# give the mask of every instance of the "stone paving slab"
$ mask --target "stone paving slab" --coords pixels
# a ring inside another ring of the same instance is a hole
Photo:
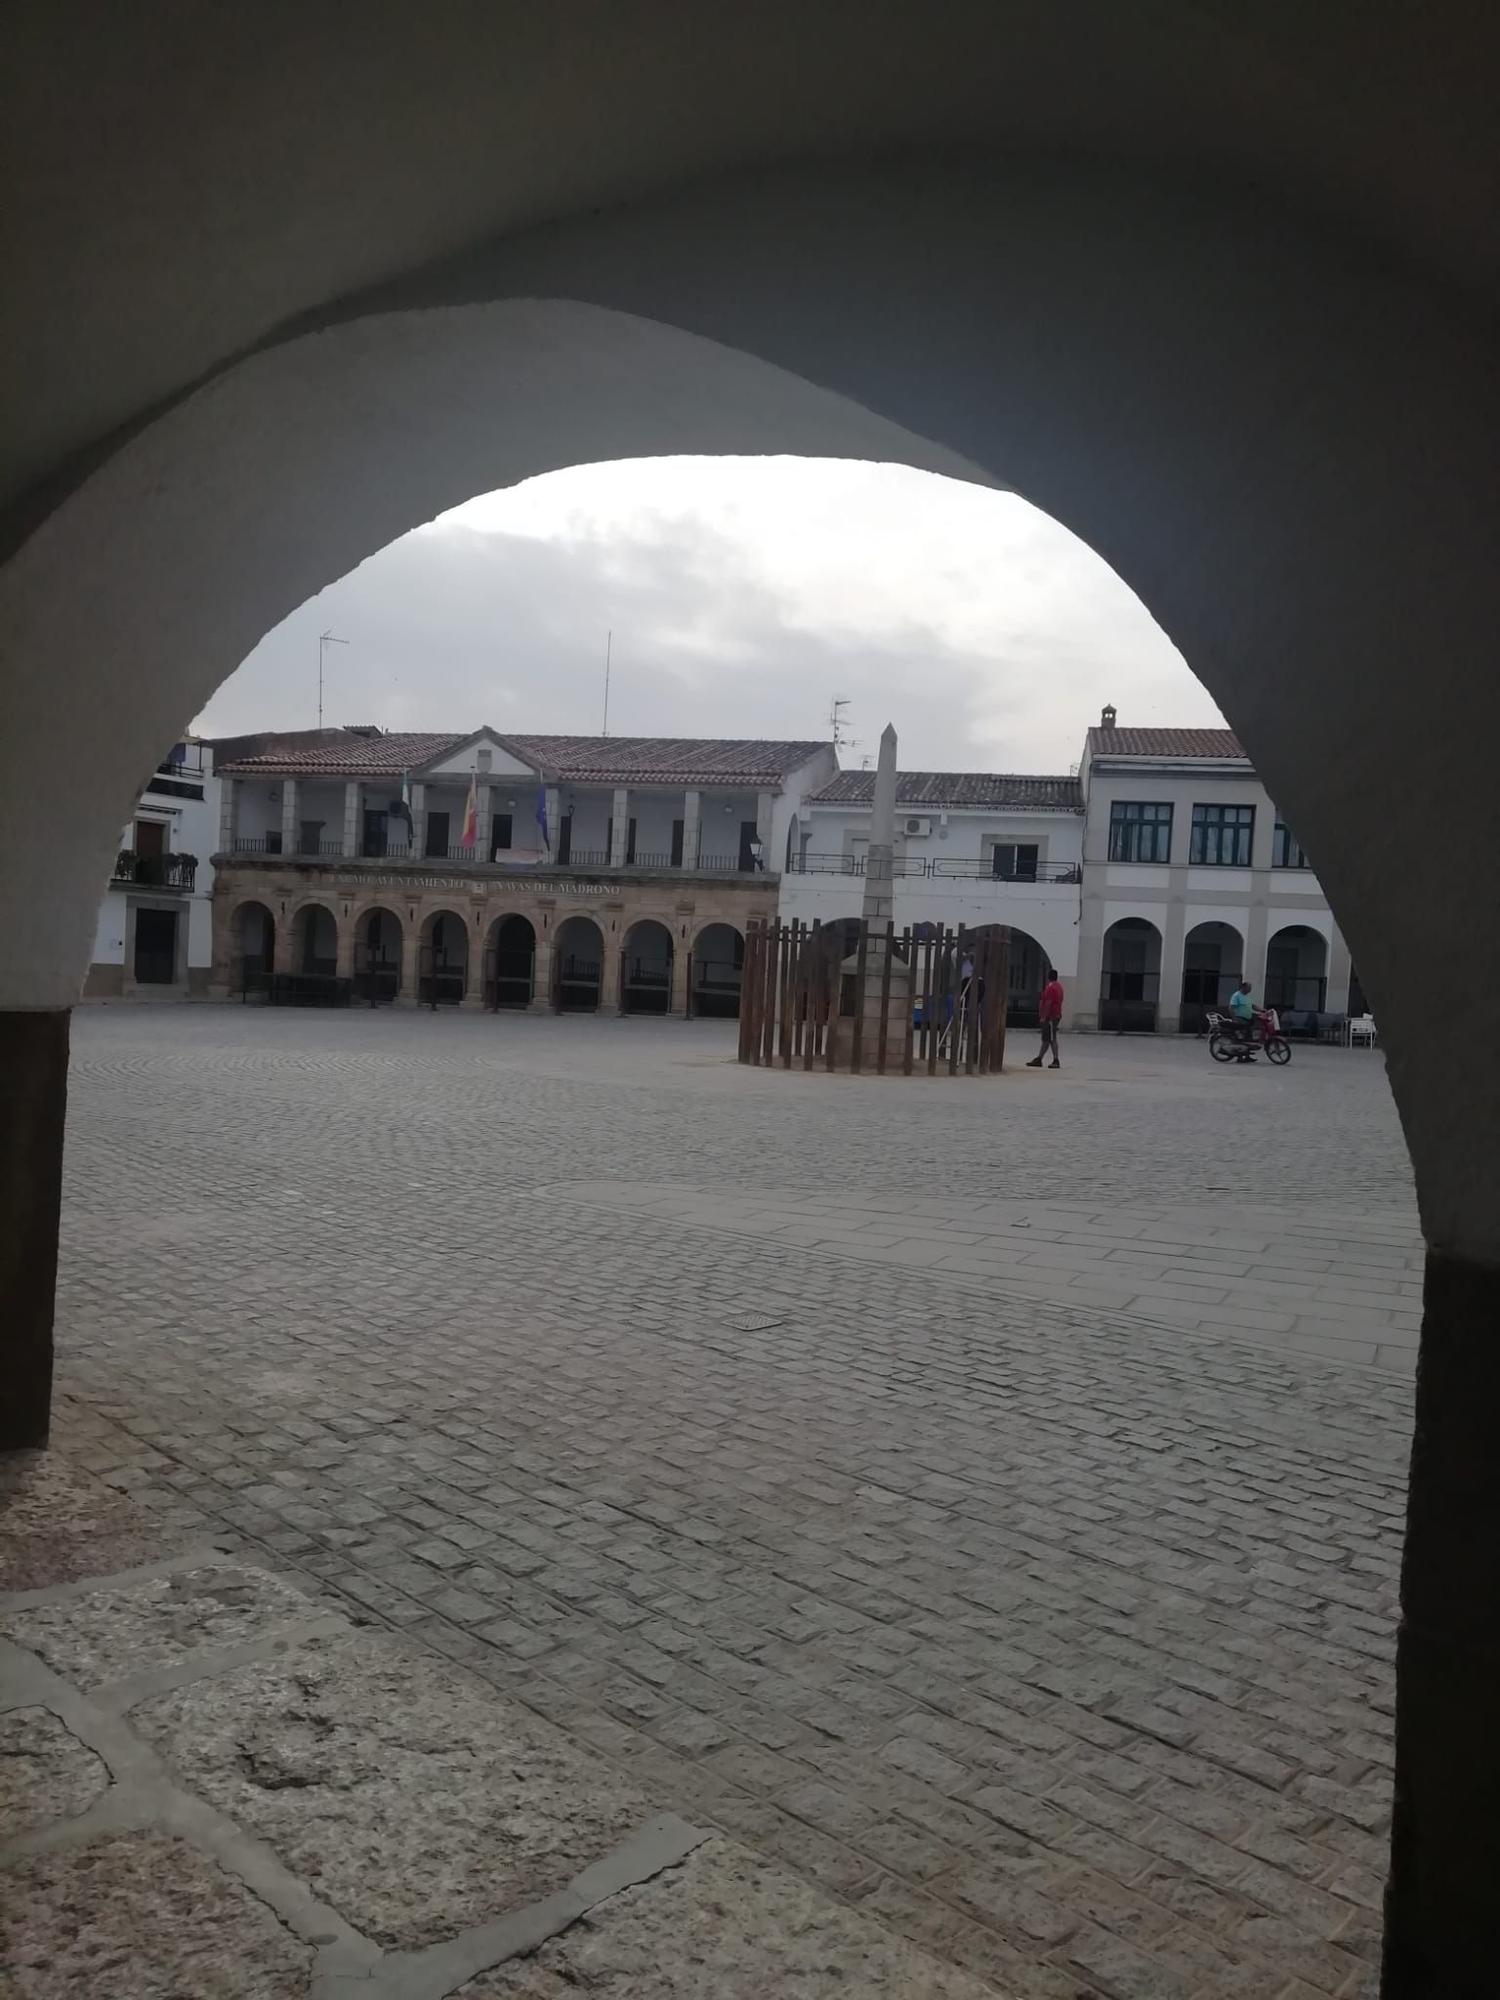
[[[0,1714],[0,1841],[84,1811],[100,1797],[110,1783],[109,1770],[97,1753],[74,1737],[59,1718],[41,1706],[22,1706]]]
[[[1122,1184],[1158,1211],[1212,1208],[1215,1159],[1246,1185],[1287,1190],[1275,1264],[1251,1227],[1233,1244],[1187,1217],[1172,1269],[1244,1263],[1268,1284],[1342,1278],[1327,1242],[1286,1245],[1315,1207],[1352,1219],[1336,1259],[1376,1285],[1414,1226],[1409,1180],[1379,1062],[1331,1059],[1230,1083],[1189,1045],[1077,1051],[1061,1095],[1035,1076],[941,1099],[861,1084],[806,1096],[795,1078],[738,1071],[708,1024],[262,1015],[175,1009],[171,1025],[85,1013],[76,1039],[63,1249],[63,1448],[178,1533],[226,1539],[458,1663],[610,1763],[660,1811],[719,1828],[841,1903],[1020,2000],[1162,1992],[1351,1995],[1371,1988],[1389,1806],[1391,1649],[1411,1396],[1392,1374],[1104,1305],[1055,1264],[1053,1296],[986,1274],[909,1266],[536,1195],[537,1188],[599,1180],[821,1201],[833,1193],[872,1208],[856,1226],[900,1240],[911,1199],[1056,1207],[1057,1235],[1110,1233],[1121,1265],[1157,1240],[1118,1234]],[[139,1125],[167,1095],[191,1110],[158,1187],[127,1172]],[[144,1229],[164,1201],[194,1227],[168,1245]]]
[[[308,1994],[313,1950],[291,1937],[268,1909],[239,1882],[185,1841],[147,1832],[132,1832],[37,1857],[1,1878],[6,1900],[0,1911],[0,1960],[6,1968],[1,1991],[17,2000],[76,2000],[83,1994],[122,2000],[298,2000]]]
[[[574,2000],[580,1990],[604,2000],[768,2000],[977,2000],[994,2000],[996,1989],[923,1953],[721,1837],[705,1843],[676,1868],[601,1905],[580,1923],[528,1958],[499,1967],[460,1989],[461,2000]]]
[[[108,1574],[161,1558],[172,1537],[161,1522],[129,1504],[76,1461],[47,1451],[0,1455],[0,1591],[11,1592],[67,1581],[71,1576]]]
[[[365,1935],[388,1949],[427,1943],[557,1891],[585,1864],[651,1817],[643,1793],[454,1666],[380,1636],[356,1634],[318,1641],[139,1705],[130,1720],[183,1782],[266,1841],[291,1871],[317,1884],[319,1895]]]
[[[306,1592],[264,1570],[225,1560],[30,1605],[0,1616],[0,1635],[35,1653],[52,1668],[86,1690],[171,1665],[203,1646],[228,1647],[252,1635],[307,1621],[316,1611]]]

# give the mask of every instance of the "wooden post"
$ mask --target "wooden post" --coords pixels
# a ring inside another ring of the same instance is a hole
[[[749,1061],[755,1009],[754,1003],[756,970],[758,965],[759,926],[753,923],[747,926],[741,980],[739,1018],[738,1059],[742,1064]]]
[[[860,921],[859,940],[856,953],[856,1000],[852,1033],[850,1071],[851,1075],[860,1073],[863,1053],[863,1037],[866,997],[866,981],[869,928],[868,922],[863,917]]]
[[[774,1060],[775,1046],[777,978],[783,934],[780,926],[773,924],[768,927],[764,989],[760,1059],[762,1066],[771,1066]]]
[[[916,959],[912,928],[908,925],[903,932],[904,959],[907,969],[907,994],[903,1032],[902,1075],[909,1076],[913,1073],[914,1010],[916,994]]]
[[[781,1012],[779,1044],[782,1068],[789,1068],[791,1063],[795,1007],[797,955],[800,938],[800,922],[794,922],[787,930],[780,988]]]
[[[804,953],[806,968],[805,993],[805,1018],[802,1054],[804,1071],[811,1071],[818,1046],[818,1035],[821,1012],[822,978],[821,971],[821,923],[815,919]]]
[[[877,1073],[883,1076],[886,1072],[890,997],[892,981],[892,960],[895,931],[893,919],[888,919],[885,926],[884,959],[881,974],[880,997],[881,1012],[877,1040]]]
[[[834,944],[829,954],[825,972],[827,991],[824,1055],[825,1070],[832,1073],[835,1069],[840,1017],[842,982],[842,965],[844,934],[842,924],[827,927],[834,933]]]
[[[993,1053],[993,1071],[998,1074],[1003,1070],[1007,1030],[1008,980],[1010,934],[1007,929],[999,938],[997,981],[998,997],[995,1019],[995,1037]]]
[[[947,974],[952,985],[948,991],[948,1074],[958,1077],[958,1003],[964,991],[964,930],[960,927],[952,933],[953,947]]]
[[[935,1076],[938,1040],[934,1012],[934,958],[938,941],[942,934],[942,927],[937,927],[935,933],[930,932],[926,944],[924,995],[924,1043],[928,1077]]]

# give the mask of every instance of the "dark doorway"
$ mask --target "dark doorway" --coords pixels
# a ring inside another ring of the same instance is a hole
[[[673,819],[670,859],[672,867],[682,866],[684,851],[684,838],[685,822],[681,819]]]
[[[158,821],[136,821],[134,831],[135,851],[138,856],[160,856],[166,852],[166,829],[163,823]]]
[[[740,872],[747,873],[754,872],[756,866],[754,848],[757,832],[757,821],[741,821],[738,866]]]
[[[426,818],[424,857],[446,858],[448,853],[450,814],[446,811],[429,811]]]
[[[559,865],[564,865],[570,862],[573,816],[570,812],[561,816],[558,832],[558,841],[557,860]]]
[[[139,984],[171,984],[175,981],[178,912],[138,908],[135,919],[134,958],[134,979]]]
[[[513,817],[510,813],[494,814],[492,825],[491,859],[511,849],[513,840]]]

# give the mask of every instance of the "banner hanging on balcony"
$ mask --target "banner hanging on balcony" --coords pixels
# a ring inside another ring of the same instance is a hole
[[[466,848],[472,848],[477,844],[478,834],[478,810],[477,775],[472,776],[466,803],[460,845]]]

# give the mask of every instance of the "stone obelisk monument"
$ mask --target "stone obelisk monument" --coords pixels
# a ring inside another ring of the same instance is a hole
[[[888,723],[881,735],[865,869],[862,914],[872,936],[883,935],[886,923],[894,918],[893,873],[897,779],[897,737],[893,725]]]

